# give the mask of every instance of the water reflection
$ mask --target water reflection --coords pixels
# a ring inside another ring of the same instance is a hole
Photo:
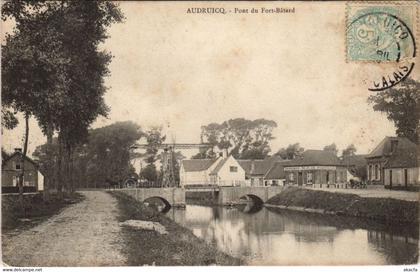
[[[394,228],[380,223],[352,218],[317,215],[286,211],[277,212],[266,208],[250,213],[255,207],[245,205],[239,208],[228,208],[187,205],[185,210],[172,209],[166,214],[172,219],[192,230],[195,235],[204,239],[227,253],[245,259],[250,265],[332,265],[393,264],[416,263],[418,258],[418,226],[398,226]]]

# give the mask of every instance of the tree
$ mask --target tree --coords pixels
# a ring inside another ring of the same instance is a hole
[[[355,154],[357,150],[355,146],[353,145],[355,144],[350,144],[350,145],[346,147],[347,148],[342,151],[342,155],[343,157],[346,156],[351,156],[355,155]]]
[[[16,23],[14,34],[6,37],[5,56],[2,60],[2,76],[6,83],[2,90],[6,98],[5,102],[16,110],[23,111],[26,117],[34,115],[47,138],[47,142],[51,145],[54,131],[58,131],[59,153],[57,164],[59,175],[55,186],[61,191],[64,179],[71,178],[72,153],[75,146],[86,138],[88,126],[100,115],[106,116],[107,109],[103,100],[105,89],[102,78],[108,74],[107,66],[112,58],[109,53],[98,50],[98,45],[107,38],[106,29],[110,24],[122,21],[123,15],[115,3],[102,1],[7,1],[2,7],[2,19],[13,18]],[[46,178],[46,192],[48,192],[48,183],[53,166],[49,166]],[[63,160],[65,173],[61,173]]]
[[[147,164],[145,168],[143,168],[140,174],[141,177],[148,180],[153,182],[158,183],[159,174],[156,167],[155,163],[158,158],[158,152],[166,138],[166,136],[162,135],[162,127],[153,127],[146,132],[147,147],[146,149],[145,160]]]
[[[291,144],[286,148],[282,148],[275,153],[274,155],[277,156],[281,157],[281,158],[286,160],[290,160],[294,159],[298,157],[303,153],[304,149],[305,148],[301,147],[299,143],[294,143],[296,144]]]
[[[2,164],[3,162],[3,161],[7,160],[10,156],[10,155],[2,146],[1,148],[1,152]]]
[[[140,177],[148,181],[155,182],[156,185],[157,183],[157,182],[159,174],[154,164],[148,164],[141,170],[140,175]]]
[[[336,155],[338,154],[338,150],[336,145],[337,144],[333,143],[329,145],[328,145],[323,148],[324,151],[328,151],[331,152]]]
[[[88,139],[86,142],[77,144],[73,150],[72,162],[74,166],[72,173],[73,179],[70,181],[85,180],[85,184],[78,183],[77,186],[88,187],[104,187],[106,183],[118,183],[122,181],[133,174],[134,170],[131,164],[131,151],[130,147],[144,136],[140,126],[130,121],[124,122],[117,122],[107,126],[95,129],[89,131]],[[47,143],[36,148],[33,154],[34,157],[39,159],[41,169],[43,170],[50,157],[46,155]],[[53,144],[49,147],[53,155],[53,159],[52,164],[57,164],[60,157],[59,150],[60,146],[58,138],[53,138]]]
[[[3,107],[2,106],[1,113],[1,121],[2,129],[4,128],[10,130],[15,128],[18,124],[18,120],[13,112]]]
[[[220,150],[226,150],[228,154],[230,154],[237,158],[265,157],[270,151],[269,143],[274,138],[272,135],[272,131],[277,125],[274,121],[263,119],[250,120],[242,118],[238,118],[225,121],[220,124],[214,122],[202,127],[201,137],[203,141],[208,143],[213,146],[206,155],[206,157],[215,157],[214,147]],[[201,154],[197,156],[203,157]]]
[[[409,77],[392,88],[378,92],[369,96],[368,101],[373,107],[374,110],[384,113],[390,121],[394,122],[396,129],[396,134],[401,137],[406,137],[415,143],[419,143],[420,119],[420,82],[414,80]]]

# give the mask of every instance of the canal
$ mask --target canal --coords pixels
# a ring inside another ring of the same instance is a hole
[[[251,203],[238,207],[223,207],[192,205],[187,205],[185,209],[170,209],[166,215],[178,223],[190,229],[195,235],[216,246],[221,250],[233,256],[244,259],[250,265],[377,265],[417,263],[419,250],[418,245],[418,225],[399,225],[385,224],[370,220],[296,212],[262,207],[256,207]]]

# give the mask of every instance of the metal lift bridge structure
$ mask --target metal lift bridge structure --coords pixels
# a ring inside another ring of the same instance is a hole
[[[164,151],[162,155],[162,171],[163,171],[161,187],[178,187],[179,185],[175,178],[175,164],[176,160],[175,155],[175,150],[182,149],[180,150],[191,149],[208,149],[212,147],[210,144],[206,143],[163,143],[158,146],[159,149]],[[149,146],[146,144],[136,144],[132,146],[131,145],[131,149],[147,149]]]

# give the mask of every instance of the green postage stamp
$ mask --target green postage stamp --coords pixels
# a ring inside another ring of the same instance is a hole
[[[416,49],[414,28],[416,23],[416,9],[410,5],[390,4],[369,5],[365,3],[359,5],[350,3],[347,7],[347,28],[346,35],[347,61],[363,61],[386,62],[398,62],[404,59],[411,58],[415,56]]]
[[[364,82],[368,83],[368,90],[373,91],[381,91],[392,87],[396,85],[407,78],[413,70],[416,60],[416,54],[417,20],[418,4],[414,1],[410,2],[353,2],[347,4],[346,15],[346,30],[345,34],[346,52],[346,62],[358,65],[360,69],[365,69],[369,75]]]

